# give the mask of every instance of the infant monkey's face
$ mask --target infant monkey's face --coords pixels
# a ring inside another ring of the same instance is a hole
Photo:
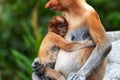
[[[61,16],[57,16],[53,17],[50,21],[48,27],[49,25],[49,30],[56,33],[57,34],[58,34],[64,37],[66,35],[68,27],[68,24],[65,18]]]

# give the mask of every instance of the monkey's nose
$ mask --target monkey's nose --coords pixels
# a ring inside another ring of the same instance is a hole
[[[50,7],[51,3],[50,0],[45,6],[45,8],[50,8],[51,6]]]
[[[56,6],[52,6],[46,5],[45,8],[50,8],[50,10],[56,10],[58,8]]]
[[[46,3],[45,8],[49,8],[49,4],[48,6]]]
[[[58,8],[55,6],[50,8],[53,10],[56,10]]]

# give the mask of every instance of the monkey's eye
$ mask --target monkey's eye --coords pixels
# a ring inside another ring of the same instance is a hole
[[[60,29],[64,26],[62,25],[58,25],[58,27],[56,28]]]

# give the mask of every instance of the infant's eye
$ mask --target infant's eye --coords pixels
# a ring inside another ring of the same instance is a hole
[[[62,27],[60,24],[57,28],[60,30]]]
[[[63,28],[63,24],[59,24],[58,26],[59,28]]]

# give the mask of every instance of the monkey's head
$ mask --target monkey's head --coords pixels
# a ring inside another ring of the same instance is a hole
[[[61,16],[57,16],[53,17],[50,21],[48,25],[49,31],[53,32],[63,37],[66,35],[68,27],[68,24],[65,18]]]
[[[84,0],[49,0],[47,4],[46,3],[45,8],[51,8],[53,10],[61,11],[65,11],[69,9],[69,8],[74,6],[79,3],[86,1]]]

